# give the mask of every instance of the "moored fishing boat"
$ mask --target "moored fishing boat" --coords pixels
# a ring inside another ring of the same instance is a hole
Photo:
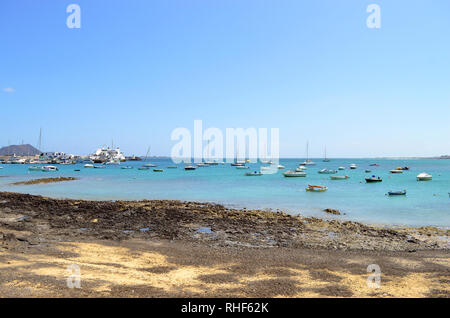
[[[338,172],[335,170],[331,170],[324,168],[326,169],[322,169],[318,171],[318,173],[323,174],[334,174]]]
[[[398,174],[403,173],[403,170],[394,169],[389,171],[391,172],[389,173]]]
[[[184,169],[187,170],[196,170],[197,167],[195,166],[185,166]]]
[[[27,169],[30,171],[42,171],[42,167],[36,166],[32,166]]]
[[[135,167],[129,166],[125,166],[121,167],[121,169],[132,169]]]
[[[140,171],[144,170],[148,170],[151,168],[147,167],[139,167],[138,170],[142,170]]]
[[[432,175],[424,172],[417,175],[417,181],[428,181],[432,180]]]
[[[375,177],[375,175],[371,176],[373,177],[365,178],[365,180],[367,183],[382,182],[382,179],[379,177]]]
[[[365,172],[366,173],[371,173],[371,170],[366,169]]]
[[[304,172],[292,171],[288,171],[283,173],[282,173],[284,177],[306,177],[307,174]]]
[[[44,166],[43,168],[42,166],[42,171],[49,172],[56,171],[60,170],[55,166]]]
[[[278,169],[285,169],[285,166],[282,165],[278,165]]]
[[[153,169],[153,172],[163,172],[163,169]]]
[[[176,166],[169,166],[166,168],[171,169],[175,169],[178,167]]]
[[[323,192],[328,190],[328,187],[324,186],[318,186],[312,185],[308,185],[308,188],[307,186],[306,191],[319,192]]]
[[[339,168],[338,166],[338,170],[345,170],[345,167],[340,166]]]
[[[248,169],[251,167],[247,166],[236,166],[236,169]]]
[[[253,172],[247,172],[243,175],[248,176],[260,176],[263,174],[260,172],[255,171]]]
[[[390,196],[395,196],[406,195],[406,192],[408,191],[404,190],[402,191],[389,191],[388,194]]]
[[[330,179],[333,180],[344,180],[349,178],[349,176],[330,176]]]
[[[301,165],[297,167],[295,171],[297,172],[301,172],[308,169],[307,168],[307,167]]]
[[[92,164],[86,164],[85,163],[84,168],[94,168],[94,165]]]
[[[350,169],[356,169],[357,167],[357,165],[355,164],[351,164],[350,167]]]

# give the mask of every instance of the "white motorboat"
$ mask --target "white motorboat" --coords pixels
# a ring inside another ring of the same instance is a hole
[[[350,167],[350,169],[356,169],[357,167],[357,165],[355,164],[351,164]]]
[[[330,179],[333,180],[344,180],[350,178],[347,176],[330,176]]]
[[[417,181],[427,181],[432,180],[432,175],[430,174],[428,174],[424,172],[417,175]]]
[[[236,166],[236,169],[248,169],[251,167],[247,166]]]
[[[285,177],[306,177],[307,174],[305,172],[291,171],[286,171],[288,172],[284,172],[283,175]]]
[[[51,171],[58,171],[58,168],[54,166],[44,166],[43,168],[42,166],[42,171],[50,172]]]
[[[403,170],[400,170],[394,169],[389,171],[391,172],[389,173],[398,174],[403,173]]]
[[[338,166],[338,170],[345,170],[345,167],[340,166],[339,168]]]
[[[36,166],[31,166],[27,169],[30,171],[42,171],[42,167]]]
[[[285,166],[282,165],[278,165],[278,169],[285,169]]]
[[[300,165],[302,166],[298,166],[295,171],[297,172],[301,172],[307,169],[307,167]]]
[[[329,170],[325,168],[320,170],[319,169],[318,173],[323,174],[334,174],[338,172],[335,170]]]
[[[92,164],[86,164],[85,163],[84,168],[94,168],[94,165]]]
[[[243,175],[247,176],[262,176],[262,173],[260,172],[255,171],[253,172],[248,172]]]

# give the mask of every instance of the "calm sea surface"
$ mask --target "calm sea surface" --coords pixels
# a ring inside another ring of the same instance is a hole
[[[405,160],[381,159],[333,159],[329,162],[324,162],[320,159],[312,159],[317,165],[307,167],[307,178],[284,178],[281,173],[294,168],[304,159],[281,159],[280,163],[287,168],[274,174],[269,174],[258,177],[245,177],[244,172],[259,170],[260,164],[247,164],[252,168],[245,170],[240,170],[228,164],[198,168],[194,171],[185,171],[182,164],[176,169],[166,169],[174,163],[168,159],[154,159],[149,161],[164,169],[163,173],[153,172],[153,168],[143,171],[137,169],[143,162],[127,162],[117,166],[111,165],[104,169],[85,169],[82,164],[72,165],[58,165],[59,172],[28,172],[29,165],[4,165],[0,172],[0,191],[8,191],[43,195],[58,198],[68,198],[106,200],[171,199],[215,202],[234,207],[241,207],[280,210],[293,214],[328,217],[322,210],[326,208],[340,209],[344,214],[341,218],[369,223],[397,225],[432,225],[446,227],[450,227],[450,160],[412,159]],[[75,176],[80,180],[59,183],[24,186],[13,186],[9,183],[31,179],[57,176]],[[342,165],[347,168],[337,174],[351,177],[346,180],[330,180],[330,175],[317,173],[321,168],[336,169]],[[321,193],[306,192],[305,188],[308,184],[329,186],[329,191]],[[382,183],[365,184],[364,176],[375,175],[384,178]],[[433,174],[433,181],[417,182],[416,175],[422,172]],[[407,196],[393,197],[385,196],[389,190],[403,190],[407,189]],[[400,174],[390,174],[389,170],[402,166],[411,166],[410,170]],[[359,165],[355,171],[348,168],[351,162]],[[130,165],[135,169],[123,169],[119,167]],[[379,163],[380,167],[368,167],[372,163]],[[372,173],[365,173],[365,169],[371,169]],[[80,173],[73,170],[80,169]]]

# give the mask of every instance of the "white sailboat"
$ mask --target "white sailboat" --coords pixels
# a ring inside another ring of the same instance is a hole
[[[324,153],[324,157],[323,162],[329,162],[330,161],[327,157],[326,147],[325,146]]]
[[[157,165],[149,163],[147,163],[142,166],[144,167],[156,167]],[[144,162],[146,162],[148,157],[149,151],[150,153],[151,146],[149,146],[149,147],[146,154]]]
[[[313,161],[309,160],[309,141],[307,142],[306,151],[306,161],[304,161],[304,162],[300,164],[304,166],[310,165],[311,166],[316,164]]]

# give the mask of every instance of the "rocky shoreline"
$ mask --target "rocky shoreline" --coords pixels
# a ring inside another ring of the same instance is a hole
[[[23,181],[12,183],[12,185],[32,185],[44,183],[50,183],[61,182],[78,180],[77,178],[71,177],[58,177],[54,178],[46,178],[34,179],[26,181]]]
[[[26,244],[38,244],[50,240],[81,241],[94,239],[120,241],[131,239],[158,239],[199,243],[214,247],[251,248],[284,247],[293,248],[386,251],[448,250],[450,246],[448,238],[449,230],[432,227],[410,228],[385,228],[348,221],[328,220],[316,218],[290,215],[282,212],[272,212],[260,210],[232,209],[217,204],[163,200],[141,201],[95,201],[56,199],[19,193],[0,192],[0,240],[7,241],[18,240]]]

